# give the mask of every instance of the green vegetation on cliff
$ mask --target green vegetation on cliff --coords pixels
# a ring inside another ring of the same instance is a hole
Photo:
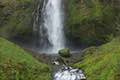
[[[76,42],[90,45],[93,44],[99,43],[103,43],[107,41],[118,34],[118,32],[120,32],[119,28],[120,22],[120,9],[119,7],[120,1],[116,0],[115,1],[105,0],[69,0],[67,4],[68,4],[68,9],[67,13],[68,15],[66,31],[68,33],[66,33],[68,38],[71,39]]]
[[[32,19],[33,15],[32,14],[34,9],[35,1],[33,0],[0,0],[0,36],[1,36],[9,38],[18,36],[23,38],[27,38],[25,39],[29,38],[30,35],[31,37],[32,31]]]
[[[0,80],[51,80],[51,73],[50,73],[51,71],[48,65],[41,63],[35,59],[27,52],[23,50],[23,49],[16,45],[2,38],[0,38]]]
[[[81,62],[76,63],[74,66],[79,68],[83,68],[81,69],[85,70],[85,72],[87,76],[88,79],[86,80],[120,80],[120,38],[116,38],[118,39],[115,39],[108,43],[101,46],[96,49],[94,49],[86,51],[86,54]]]

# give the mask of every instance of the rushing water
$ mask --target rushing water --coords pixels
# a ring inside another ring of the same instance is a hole
[[[43,46],[47,46],[47,50],[46,47],[44,48],[46,49],[43,48],[43,51],[47,51],[51,53],[57,53],[58,51],[59,50],[65,47],[64,36],[63,28],[64,12],[62,8],[62,1],[60,0],[44,0],[44,2],[41,15],[43,20],[40,25],[39,28],[40,26],[39,30],[40,38],[43,38],[39,40],[42,44],[43,47],[45,47]]]
[[[86,80],[86,78],[82,70],[78,69],[75,69],[71,67],[63,66],[65,67],[61,67],[63,68],[61,69],[57,72],[56,72],[54,76],[54,80]]]
[[[52,45],[51,51],[53,52],[57,52],[59,49],[64,48],[64,36],[63,32],[64,34],[63,29],[63,21],[62,23],[63,19],[63,15],[62,11],[63,13],[61,6],[61,0],[49,0],[46,6],[46,8],[45,12],[47,16],[45,19],[45,27],[47,28],[48,32],[48,38],[50,42]]]

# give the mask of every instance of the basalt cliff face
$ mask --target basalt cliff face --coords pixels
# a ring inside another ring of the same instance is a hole
[[[4,37],[8,39],[12,39],[19,40],[23,41],[28,42],[32,40],[32,37],[34,37],[33,30],[33,26],[35,14],[36,10],[38,6],[38,5],[42,5],[42,0],[0,0],[0,36]]]
[[[67,14],[66,24],[65,29],[66,35],[70,42],[70,43],[73,42],[77,44],[91,45],[104,43],[105,42],[111,40],[111,38],[112,38],[119,35],[120,29],[119,31],[120,19],[120,5],[119,7],[120,1],[118,0],[67,0],[66,4],[67,4],[66,14]]]

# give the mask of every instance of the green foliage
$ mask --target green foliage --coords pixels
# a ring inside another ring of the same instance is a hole
[[[96,48],[92,49],[94,48],[89,49],[86,51],[87,53],[84,57],[84,59],[80,62],[77,63],[73,66],[84,69],[86,74],[88,78],[88,80],[119,80],[120,78],[120,39],[118,38],[117,38],[115,39],[110,42],[99,47],[95,49]]]
[[[18,36],[18,35],[23,37],[27,36],[25,37],[29,37],[30,34],[31,36],[32,30],[32,13],[34,9],[33,5],[34,7],[35,2],[32,1],[34,0],[1,0],[0,2],[0,6],[1,5],[4,7],[0,7],[0,35],[6,37],[11,37],[9,38],[13,37]]]
[[[97,42],[102,43],[106,42],[106,40],[107,36],[112,35],[110,34],[115,35],[116,33],[116,27],[118,26],[114,25],[118,22],[120,22],[120,20],[118,20],[118,18],[116,22],[116,16],[117,17],[119,16],[115,14],[119,14],[119,13],[113,5],[110,5],[113,3],[106,4],[106,5],[99,0],[69,0],[68,3],[68,17],[66,27],[67,25],[66,30],[66,34],[68,38],[74,40],[72,41],[76,40],[74,41],[85,44],[96,44]]]
[[[51,71],[49,66],[45,64],[39,62],[35,59],[27,52],[23,50],[23,49],[16,45],[2,38],[0,38],[0,80],[51,80]]]
[[[65,48],[66,49],[59,50],[59,54],[62,58],[63,57],[67,58],[71,56],[70,51],[69,49]]]

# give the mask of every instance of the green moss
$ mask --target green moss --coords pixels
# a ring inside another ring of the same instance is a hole
[[[49,66],[45,64],[39,62],[35,59],[27,52],[23,50],[23,49],[16,45],[2,38],[0,38],[0,80],[51,80],[51,71]]]
[[[59,54],[62,58],[63,57],[67,58],[71,56],[70,51],[69,49],[65,48],[66,49],[59,50]]]
[[[91,53],[91,49],[89,54],[89,51],[87,51],[87,55],[85,55],[83,61],[80,62],[75,64],[74,66],[80,68],[84,69],[86,74],[88,78],[88,80],[119,80],[120,78],[120,71],[119,73],[120,67],[120,61],[119,63],[120,59],[120,39],[118,38],[110,42],[101,46],[95,50],[94,49]]]

